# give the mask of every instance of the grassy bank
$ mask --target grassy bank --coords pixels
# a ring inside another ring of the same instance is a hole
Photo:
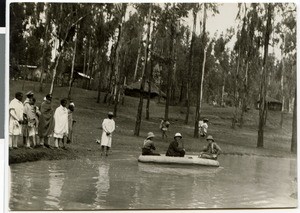
[[[268,112],[267,126],[265,129],[265,148],[260,149],[256,149],[257,135],[258,110],[252,109],[245,114],[245,126],[242,128],[231,129],[231,118],[234,109],[230,107],[222,108],[203,104],[203,116],[209,118],[209,134],[212,134],[216,141],[221,147],[225,154],[251,155],[255,155],[279,157],[296,157],[290,153],[292,119],[292,114],[285,114],[284,127],[281,129],[279,125],[280,117],[280,112]],[[166,140],[162,140],[159,128],[160,119],[162,119],[164,114],[164,104],[159,104],[152,100],[150,106],[150,120],[145,120],[145,111],[143,111],[143,118],[139,137],[133,136],[135,125],[135,120],[138,103],[138,98],[128,97],[126,95],[124,105],[119,105],[117,117],[115,118],[116,126],[116,130],[113,136],[112,155],[114,150],[134,151],[138,154],[141,150],[140,148],[147,133],[151,130],[156,135],[155,142],[158,152],[163,153],[167,150],[168,144],[172,139],[175,132],[181,132],[185,149],[189,153],[198,153],[201,148],[206,144],[205,139],[201,138],[197,139],[193,138],[194,113],[195,109],[191,109],[192,113],[188,125],[184,124],[185,113],[185,108],[178,106],[174,106],[170,107],[169,114],[171,124],[168,132],[169,138]],[[108,111],[113,111],[113,107],[103,103],[104,94],[101,94],[101,102],[96,104],[97,92],[77,88],[73,88],[72,98],[76,106],[74,114],[74,118],[77,122],[74,127],[74,143],[68,145],[68,150],[53,150],[40,148],[31,150],[23,148],[20,140],[20,149],[10,151],[9,155],[10,163],[17,163],[27,161],[42,159],[50,160],[55,159],[83,157],[89,155],[98,155],[100,150],[99,145],[94,141],[102,136],[101,124]],[[45,85],[44,89],[45,93],[38,93],[38,82],[22,81],[10,81],[10,101],[16,91],[21,91],[25,93],[30,90],[34,90],[38,106],[49,89],[49,85]],[[53,94],[53,106],[58,108],[60,99],[67,96],[67,87],[56,87]]]

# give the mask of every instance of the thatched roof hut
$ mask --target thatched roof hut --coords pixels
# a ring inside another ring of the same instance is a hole
[[[133,96],[135,97],[139,97],[140,93],[141,80],[138,81],[133,83],[125,87],[125,95]],[[159,89],[155,84],[156,83],[151,82],[151,88],[150,97],[153,98],[161,96],[161,97],[166,98],[166,94]],[[149,82],[145,82],[144,90],[143,92],[145,96],[148,95],[149,86]]]
[[[282,102],[280,102],[280,101],[268,96],[267,95],[266,100],[268,108],[268,110],[279,111],[281,111],[282,107]],[[258,100],[257,103],[257,109],[259,109],[260,100]]]

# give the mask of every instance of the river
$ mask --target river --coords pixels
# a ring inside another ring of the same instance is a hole
[[[89,210],[104,209],[108,210],[117,209],[191,209],[214,208],[256,208],[297,207],[297,200],[295,196],[297,185],[295,178],[297,174],[296,167],[296,159],[291,159],[249,156],[234,156],[230,155],[220,156],[219,160],[221,167],[213,168],[194,166],[160,165],[137,163],[137,154],[115,152],[109,157],[91,157],[74,160],[41,161],[10,165],[10,201],[9,205],[11,210]]]

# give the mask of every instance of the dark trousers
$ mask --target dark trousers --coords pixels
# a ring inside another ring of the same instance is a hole
[[[142,148],[142,155],[153,155],[160,156],[160,154],[152,152],[152,150],[144,148]]]
[[[166,156],[179,157],[184,157],[185,153],[185,151],[183,150],[179,152],[175,152],[171,154],[173,155],[171,155],[167,153]]]

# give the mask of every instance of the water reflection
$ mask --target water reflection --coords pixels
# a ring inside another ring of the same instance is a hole
[[[297,205],[297,199],[291,195],[295,189],[296,165],[295,160],[288,159],[253,157],[231,156],[221,156],[220,161],[222,167],[218,168],[145,164],[137,162],[137,156],[128,154],[119,153],[105,158],[94,157],[76,160],[46,161],[12,165],[11,170],[12,180],[10,206],[12,210],[86,210],[109,209],[163,209],[226,208],[293,207]]]
[[[95,200],[96,208],[100,208],[101,206],[99,205],[103,202],[105,202],[105,198],[110,187],[109,169],[110,167],[109,163],[105,162],[104,162],[98,166],[98,175],[96,185],[96,196]]]
[[[49,172],[49,188],[47,189],[48,193],[48,194],[45,200],[45,204],[51,209],[51,207],[55,207],[61,210],[62,208],[60,205],[60,197],[62,193],[62,189],[64,182],[65,179],[64,174],[65,176],[64,171],[60,170],[57,167],[59,166],[55,165],[50,165]]]

